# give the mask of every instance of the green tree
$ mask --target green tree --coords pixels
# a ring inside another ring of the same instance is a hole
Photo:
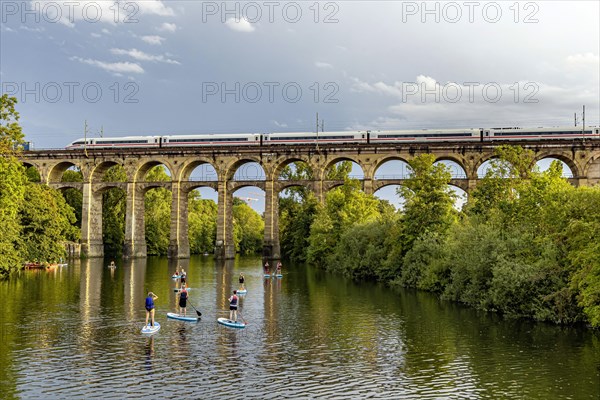
[[[82,192],[76,189],[70,188],[63,191],[62,193],[67,203],[73,208],[75,215],[76,219],[75,226],[81,229],[82,210],[83,196]],[[78,171],[68,169],[70,170],[65,171],[62,178],[61,182],[83,182],[83,176],[80,170],[76,170]]]
[[[400,242],[401,248],[409,250],[416,239],[425,234],[431,232],[442,234],[456,221],[457,213],[454,207],[456,196],[449,186],[450,181],[452,177],[449,169],[446,165],[441,163],[435,164],[435,156],[431,154],[423,154],[409,161],[411,169],[409,177],[404,184],[397,191],[405,199],[403,214],[401,221],[401,233]]]
[[[145,234],[147,246],[147,253],[150,255],[167,255],[170,238],[170,229],[171,209],[172,195],[170,190],[161,187],[149,190],[145,195]],[[169,182],[170,178],[161,164],[149,170],[145,179],[150,182]]]
[[[19,122],[19,115],[15,108],[18,99],[5,94],[0,97],[0,225],[2,232],[0,236],[0,274],[6,274],[13,270],[17,269],[22,260],[18,250],[21,242],[19,212],[23,203],[25,191],[26,178],[23,167],[17,158],[15,150],[22,141],[23,135]]]
[[[26,188],[24,201],[27,206],[21,208],[20,214],[22,228],[21,232],[22,242],[22,253],[25,259],[51,262],[55,262],[66,255],[64,241],[74,241],[79,239],[79,231],[72,225],[75,221],[75,216],[73,210],[65,201],[59,192],[44,185],[29,183]]]
[[[217,204],[212,200],[202,199],[199,192],[195,190],[188,195],[188,232],[191,254],[200,254],[213,251],[216,237]]]
[[[326,197],[325,206],[318,206],[317,213],[311,228],[307,261],[315,265],[326,266],[328,256],[332,254],[342,234],[354,225],[374,221],[379,217],[379,200],[371,195],[366,195],[360,188],[360,181],[347,179],[343,185],[330,191]]]
[[[23,143],[24,135],[21,127],[19,123],[20,116],[16,110],[17,98],[15,97],[9,97],[8,94],[3,94],[0,98],[0,154],[4,155],[13,153],[15,151],[20,149],[20,145]]]
[[[124,190],[117,188],[110,188],[102,194],[102,211],[103,215],[102,222],[104,248],[106,254],[118,255],[122,253],[125,237],[126,194]],[[102,179],[105,182],[123,182],[127,181],[127,176],[124,167],[120,165],[115,165],[107,170]]]
[[[235,249],[242,254],[253,254],[262,252],[264,232],[264,221],[261,216],[242,200],[234,198],[233,210],[234,228],[234,237]]]

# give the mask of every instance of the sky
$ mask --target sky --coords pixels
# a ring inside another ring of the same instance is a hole
[[[83,136],[85,123],[90,136],[156,135],[210,133],[314,131],[317,112],[326,131],[357,129],[387,129],[573,125],[576,112],[581,123],[582,106],[586,105],[586,125],[599,125],[600,117],[600,10],[598,1],[469,2],[355,1],[259,1],[255,2],[171,1],[0,1],[0,91],[17,97],[23,131],[36,148],[60,148]]]

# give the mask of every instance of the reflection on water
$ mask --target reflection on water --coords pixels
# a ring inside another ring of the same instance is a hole
[[[117,269],[107,269],[108,260],[89,260],[52,271],[27,271],[0,283],[4,309],[0,316],[0,382],[3,398],[128,397],[171,397],[175,391],[179,397],[197,398],[234,397],[274,398],[285,397],[318,398],[600,398],[600,334],[581,328],[569,328],[505,319],[441,301],[429,294],[404,290],[394,291],[372,284],[357,284],[302,266],[286,266],[284,278],[263,278],[260,258],[245,258],[216,265],[210,256],[188,260],[144,259],[117,261]],[[176,311],[178,281],[170,278],[179,265],[187,271],[191,303],[204,313],[197,324],[166,319],[166,312]],[[240,271],[245,275],[248,294],[240,296],[240,314],[249,324],[243,331],[216,324],[216,318],[228,315],[228,298],[237,286]],[[144,300],[148,291],[156,292],[156,318],[162,325],[160,332],[149,337],[139,333],[145,319]]]

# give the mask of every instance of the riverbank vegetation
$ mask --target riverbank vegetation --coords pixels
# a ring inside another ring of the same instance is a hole
[[[31,181],[36,177],[23,166],[18,157],[22,148],[24,135],[19,124],[19,113],[15,110],[16,99],[3,94],[0,98],[0,275],[5,275],[17,269],[25,261],[37,261],[56,262],[66,255],[62,242],[78,239],[79,231],[73,225],[75,218],[73,210],[58,191]]]
[[[427,153],[408,161],[412,170],[410,177],[399,191],[404,200],[403,210],[392,211],[373,197],[359,192],[357,183],[350,180],[343,186],[328,193],[324,205],[319,205],[309,197],[292,202],[287,200],[281,204],[282,215],[300,216],[282,227],[282,247],[285,256],[296,261],[308,261],[330,271],[361,279],[379,280],[391,285],[417,288],[438,293],[441,298],[461,302],[476,308],[498,312],[508,317],[521,317],[558,323],[584,322],[595,327],[600,326],[600,234],[600,187],[573,187],[562,175],[561,163],[554,162],[546,172],[532,170],[534,156],[532,152],[516,147],[503,146],[497,149],[497,157],[460,212],[453,207],[454,195],[448,185],[452,176],[445,164],[434,164],[435,158]]]
[[[25,167],[18,158],[24,143],[24,135],[19,124],[19,114],[16,110],[17,99],[4,94],[0,98],[0,276],[17,270],[27,261],[54,263],[66,257],[64,242],[78,242],[81,229],[82,192],[75,189],[67,189],[62,192],[40,184],[40,174],[34,167]],[[145,193],[145,234],[148,255],[167,255],[169,243],[172,194],[167,188],[154,188]],[[198,191],[191,191],[188,202],[190,251],[194,254],[212,252],[216,237],[217,204],[211,200],[202,199]],[[126,195],[124,189],[112,188],[102,194],[103,209],[102,224],[103,239],[106,254],[118,255],[122,253],[125,235]],[[235,250],[243,254],[253,254],[262,252],[262,241],[264,229],[264,222],[261,216],[241,200],[234,198],[234,236]],[[102,180],[108,182],[126,182],[127,178],[124,168],[118,165],[107,170]],[[148,181],[171,181],[163,166],[159,165],[149,170],[145,178]],[[62,182],[83,182],[83,175],[76,169],[68,169],[62,176]]]

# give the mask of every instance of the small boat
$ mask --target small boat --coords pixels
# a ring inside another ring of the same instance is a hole
[[[64,267],[68,266],[68,263],[59,263],[58,266],[60,267]]]
[[[200,318],[196,317],[186,316],[174,313],[169,312],[168,314],[167,312],[167,317],[172,319],[184,321],[189,322],[196,322],[200,321]]]
[[[55,268],[59,266],[59,264],[52,264],[36,262],[27,262],[29,263],[24,263],[23,265],[25,269],[51,269]]]
[[[281,274],[276,274],[275,277],[280,278],[284,276]]]
[[[245,294],[247,293],[247,289],[243,289],[241,290],[237,290],[236,293],[239,294]]]
[[[220,324],[224,325],[228,327],[237,328],[245,328],[246,326],[246,324],[241,322],[233,321],[226,318],[218,318],[217,321]]]
[[[159,323],[155,321],[154,323],[154,327],[149,324],[144,326],[141,331],[142,334],[153,334],[159,331],[161,327]]]
[[[270,278],[272,276],[269,274],[264,274],[265,279],[266,278]]]
[[[181,277],[181,275],[172,275],[172,277],[170,278],[175,279],[180,279]]]

